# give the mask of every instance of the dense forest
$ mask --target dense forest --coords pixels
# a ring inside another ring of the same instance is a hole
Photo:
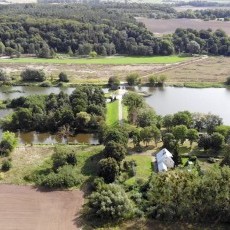
[[[70,96],[61,92],[58,95],[52,94],[45,96],[40,96],[36,95],[28,97],[20,97],[11,101],[8,105],[8,107],[17,109],[16,111],[2,122],[2,128],[5,129],[15,131],[19,129],[23,131],[30,131],[32,130],[41,131],[59,132],[64,134],[73,133],[81,131],[86,132],[89,130],[92,132],[97,131],[101,121],[105,120],[105,99],[103,91],[100,88],[92,86],[78,86]]]
[[[54,57],[56,53],[67,53],[71,56],[76,55],[88,55],[93,52],[103,56],[118,54],[137,55],[147,56],[154,55],[170,55],[175,52],[202,53],[229,55],[229,37],[222,31],[213,32],[209,30],[207,31],[184,30],[183,35],[182,30],[178,30],[171,36],[161,38],[157,38],[150,32],[146,28],[142,23],[138,23],[135,19],[129,12],[129,10],[137,10],[137,4],[127,6],[127,12],[124,4],[113,4],[112,3],[94,6],[78,4],[72,5],[36,5],[32,4],[22,5],[8,5],[0,7],[0,40],[0,54],[10,55],[11,56],[23,54],[32,54],[46,58]],[[169,15],[171,11],[171,7],[159,6],[157,9],[154,4],[152,7]],[[147,5],[143,5],[140,11],[148,9]]]

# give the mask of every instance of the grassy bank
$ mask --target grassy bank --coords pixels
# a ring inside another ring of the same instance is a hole
[[[117,56],[111,56],[113,57],[109,57],[87,58],[58,58],[48,59],[31,57],[29,58],[22,58],[4,59],[0,59],[0,63],[25,63],[34,64],[39,63],[46,64],[44,63],[51,64],[89,64],[110,65],[117,65],[138,64],[149,64],[154,63],[158,64],[165,63],[175,63],[185,61],[189,59],[187,57],[169,56],[161,56],[147,57]]]
[[[118,109],[119,105],[119,103],[117,99],[116,101],[109,103],[107,103],[107,107],[106,120],[106,124],[110,126],[115,125],[118,123],[119,115],[119,111],[118,113],[119,107]]]

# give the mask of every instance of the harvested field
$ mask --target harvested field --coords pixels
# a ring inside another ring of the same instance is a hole
[[[72,191],[41,191],[36,189],[29,186],[4,185],[0,185],[0,229],[5,230],[66,230],[81,229],[78,225],[78,220],[79,212],[83,203],[83,194],[80,190]]]
[[[12,76],[18,77],[20,74],[20,72],[28,68],[45,70],[44,71],[48,76],[52,76],[54,79],[58,79],[58,74],[63,71],[65,71],[69,77],[70,83],[107,83],[109,77],[113,76],[117,76],[123,80],[124,80],[127,75],[131,73],[135,72],[141,75],[141,76],[153,73],[167,67],[175,65],[176,64],[148,64],[126,65],[86,65],[64,64],[29,64],[23,63],[25,64],[7,63],[0,63],[0,69],[3,69]]]
[[[230,22],[218,21],[205,21],[198,19],[167,19],[169,20],[159,19],[139,18],[137,18],[138,21],[144,23],[149,30],[154,33],[159,35],[164,34],[169,34],[174,32],[178,28],[190,28],[198,30],[204,29],[208,29],[210,28],[215,31],[215,30],[220,29],[224,30],[226,33],[230,35]]]
[[[190,64],[185,65],[178,68],[173,69],[164,71],[163,73],[168,77],[168,81],[173,82],[208,82],[213,83],[220,82],[224,82],[229,75],[230,73],[230,58],[224,57],[210,57],[198,62],[194,62]]]

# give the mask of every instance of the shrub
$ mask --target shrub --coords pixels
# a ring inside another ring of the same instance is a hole
[[[117,76],[113,76],[111,77],[110,77],[108,81],[108,85],[109,85],[111,89],[115,90],[118,89],[119,85],[120,85],[120,81],[118,77]]]
[[[40,70],[31,69],[27,69],[20,74],[22,75],[20,75],[22,80],[25,81],[29,81],[42,82],[46,80],[46,77],[44,72]]]
[[[225,85],[230,85],[230,77],[227,78],[225,83],[227,84]]]
[[[111,141],[107,143],[104,150],[104,153],[107,158],[110,157],[114,158],[117,162],[121,162],[125,157],[127,153],[127,150],[122,144],[114,142],[115,141]]]
[[[65,165],[76,165],[77,161],[76,156],[74,153],[68,153],[63,150],[60,150],[56,149],[56,152],[52,155],[53,165],[53,169],[56,171],[61,167]]]
[[[128,81],[128,85],[133,86],[138,84],[138,82],[139,74],[135,73],[131,73],[133,74],[129,74],[126,78],[127,83]]]
[[[11,151],[16,147],[18,142],[17,138],[16,138],[14,133],[7,131],[3,133],[2,137],[2,141],[0,143],[0,155],[3,155],[8,156]]]
[[[50,87],[52,85],[48,82],[44,82],[40,84],[40,87]]]
[[[45,176],[41,179],[40,180],[39,184],[46,187],[51,188],[68,188],[79,185],[81,181],[81,179],[78,175],[74,170],[73,166],[67,165],[58,169],[57,173],[52,172],[46,176]]]
[[[62,82],[69,82],[69,80],[67,74],[63,72],[62,71],[59,75],[59,81]]]
[[[6,72],[0,69],[0,81],[7,81],[8,80],[8,76],[7,76]]]
[[[104,186],[96,192],[92,193],[92,195],[90,195],[89,200],[86,206],[88,209],[88,213],[105,220],[116,220],[125,219],[132,216],[134,208],[134,206],[130,199],[128,197],[123,188],[118,185],[113,184],[109,184],[109,185]]]
[[[3,170],[1,171],[9,171],[12,166],[12,164],[10,160],[9,159],[4,159],[6,160],[3,160],[1,169]]]
[[[117,162],[114,158],[108,157],[110,158],[103,159],[99,161],[98,170],[98,174],[99,176],[104,178],[104,180],[106,183],[110,183],[114,182],[117,177],[119,173],[119,167]]]

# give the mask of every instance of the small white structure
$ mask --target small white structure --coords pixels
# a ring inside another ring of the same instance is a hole
[[[159,172],[163,172],[168,170],[169,169],[174,167],[174,162],[172,158],[172,154],[165,148],[163,149],[159,152],[156,154],[156,158],[158,169]]]

